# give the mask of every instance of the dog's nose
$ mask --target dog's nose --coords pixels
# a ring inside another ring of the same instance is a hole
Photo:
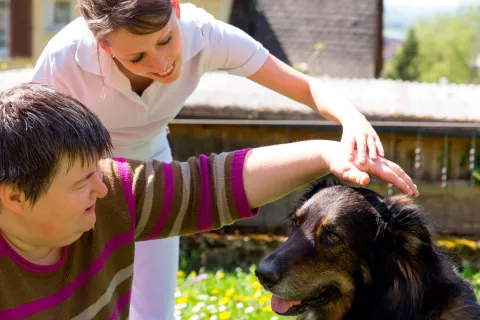
[[[270,265],[260,264],[260,265],[255,271],[255,273],[257,277],[262,284],[268,288],[270,288],[277,284],[281,281],[282,277],[282,275],[278,268],[273,267],[275,266]]]

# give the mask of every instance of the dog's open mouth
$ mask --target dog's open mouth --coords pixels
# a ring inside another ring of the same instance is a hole
[[[314,296],[314,298],[310,298],[302,300],[292,300],[284,299],[274,294],[272,296],[271,303],[271,307],[274,312],[278,314],[283,315],[291,316],[300,314],[304,312],[307,307],[318,307],[326,304],[335,298],[339,295],[339,291],[337,287],[332,285],[323,288],[318,291]]]

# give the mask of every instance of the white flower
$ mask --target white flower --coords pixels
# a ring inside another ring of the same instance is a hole
[[[219,318],[215,315],[212,315],[209,320],[216,320]]]
[[[176,317],[180,317],[182,313],[182,310],[175,310],[174,313],[175,318]]]
[[[209,296],[204,294],[200,295],[199,294],[198,299],[204,301],[208,300]]]
[[[189,320],[199,320],[199,316],[198,315],[195,315],[191,316]]]
[[[269,319],[271,320],[276,320],[280,319],[276,316],[274,316]]]
[[[217,297],[216,296],[212,296],[208,299],[211,301],[216,301],[217,299]]]
[[[236,304],[236,308],[239,309],[243,309],[244,308],[244,304],[241,302],[240,302]]]
[[[260,292],[257,292],[253,295],[258,298],[259,297],[263,294],[259,291]]]
[[[227,307],[224,305],[223,305],[219,307],[219,311],[222,312],[227,310]]]
[[[178,304],[176,305],[175,306],[175,310],[179,310],[183,309],[188,305],[186,304]]]
[[[175,293],[175,297],[177,298],[181,297],[181,292],[177,290]]]
[[[206,308],[207,310],[213,313],[217,312],[216,311],[216,307],[213,305],[208,305]]]
[[[192,311],[196,313],[197,313],[201,310],[201,306],[200,308],[197,304],[196,306],[192,308]]]
[[[205,302],[201,301],[197,303],[196,306],[196,307],[203,308],[205,306]]]
[[[250,313],[254,312],[254,308],[250,306],[251,307],[246,308],[244,312],[246,313]]]

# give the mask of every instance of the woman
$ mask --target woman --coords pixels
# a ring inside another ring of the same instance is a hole
[[[167,124],[176,116],[204,73],[213,70],[223,70],[236,75],[243,76],[306,105],[328,119],[341,123],[343,127],[342,139],[349,148],[351,158],[355,147],[359,154],[360,162],[365,162],[367,154],[373,160],[384,155],[380,139],[366,119],[346,101],[323,88],[324,84],[316,82],[273,57],[262,45],[240,30],[215,19],[205,11],[190,4],[179,5],[178,0],[79,0],[78,4],[82,17],[72,22],[57,34],[45,48],[36,65],[33,80],[50,85],[76,98],[93,110],[100,118],[111,134],[115,156],[144,160],[151,159],[170,162],[172,158],[166,135]],[[131,307],[131,319],[172,319],[178,264],[179,238],[137,244],[134,270],[135,274]],[[157,260],[152,264],[152,256]]]

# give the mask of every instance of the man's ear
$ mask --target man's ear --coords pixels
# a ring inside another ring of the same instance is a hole
[[[14,213],[21,214],[29,204],[26,200],[24,193],[20,191],[16,188],[12,186],[6,185],[0,185],[0,202],[4,208]]]
[[[110,50],[107,46],[107,45],[102,42],[99,42],[99,46],[109,55],[112,56],[112,52]]]
[[[176,11],[176,15],[177,19],[180,19],[181,15],[181,11],[180,7],[179,0],[172,0],[173,7]]]

